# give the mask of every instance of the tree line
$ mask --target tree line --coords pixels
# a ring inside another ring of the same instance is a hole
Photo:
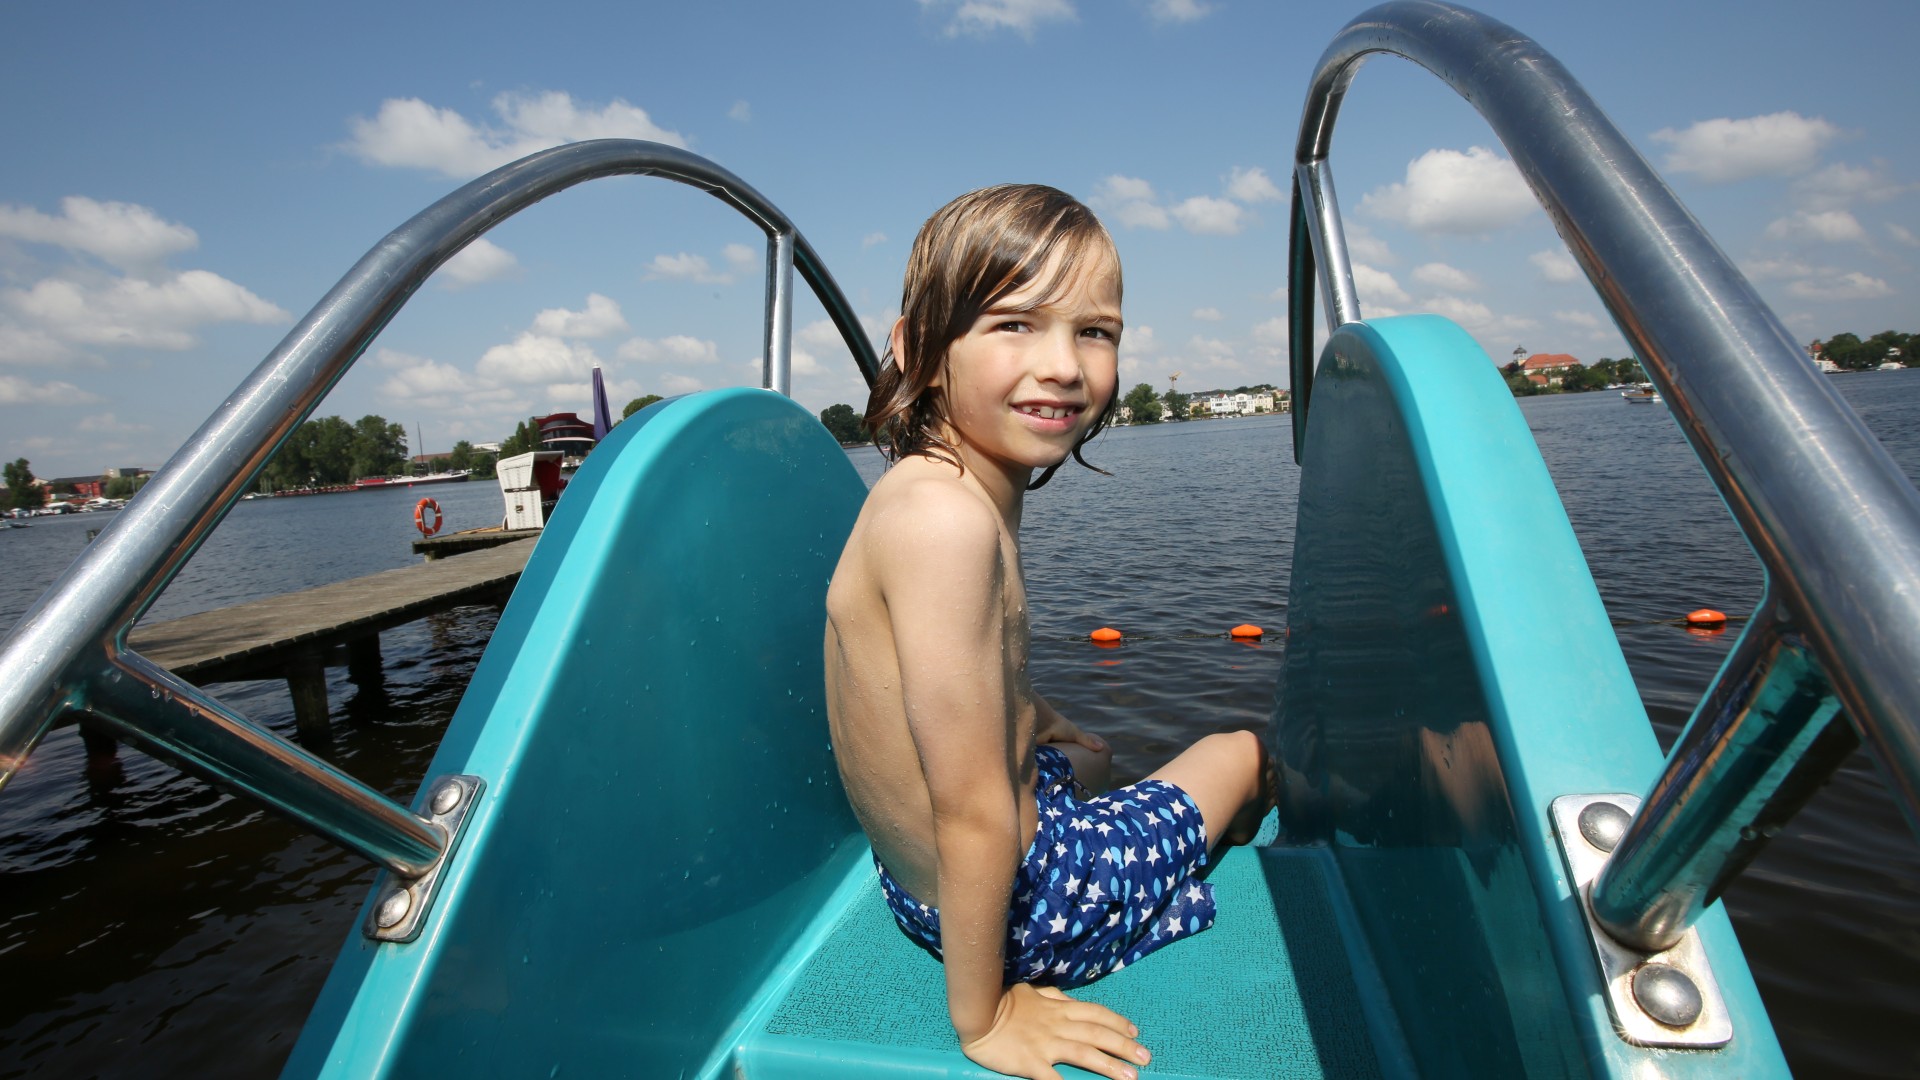
[[[1559,382],[1557,386],[1544,386],[1534,382],[1521,369],[1520,361],[1508,362],[1501,369],[1510,390],[1516,397],[1560,392],[1571,393],[1601,390],[1613,385],[1646,383],[1646,377],[1636,358],[1624,357],[1618,359],[1602,358],[1589,365],[1558,370]]]
[[[1893,362],[1908,366],[1914,364],[1914,348],[1916,335],[1888,330],[1878,333],[1863,341],[1850,331],[1833,335],[1820,344],[1820,358],[1829,360],[1846,370],[1872,370],[1887,362]]]

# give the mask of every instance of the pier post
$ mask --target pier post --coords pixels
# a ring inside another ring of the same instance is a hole
[[[373,690],[380,687],[384,679],[380,639],[376,632],[349,641],[346,646],[349,679],[362,690]]]
[[[113,761],[117,754],[118,742],[116,738],[95,726],[91,721],[81,720],[78,724],[86,758],[89,764],[99,764]]]
[[[286,677],[294,707],[297,729],[302,736],[315,736],[323,738],[330,736],[328,703],[324,660],[318,650],[311,648],[302,648],[294,651],[288,659]]]

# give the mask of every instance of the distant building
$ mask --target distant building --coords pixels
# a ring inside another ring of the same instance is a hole
[[[594,443],[592,423],[582,420],[576,413],[564,412],[533,418],[543,449],[568,451],[577,454],[582,452]]]
[[[112,477],[102,475],[54,478],[46,483],[53,493],[70,493],[87,498],[103,498],[108,480]]]
[[[1560,385],[1567,373],[1584,367],[1583,363],[1568,354],[1532,354],[1520,363],[1520,373],[1537,385],[1552,387]]]

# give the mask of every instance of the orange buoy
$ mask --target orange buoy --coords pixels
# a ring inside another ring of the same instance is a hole
[[[1727,621],[1727,616],[1723,613],[1715,610],[1702,608],[1689,613],[1684,620],[1690,626],[1715,626],[1724,625]]]
[[[414,516],[416,526],[424,537],[431,537],[440,531],[443,520],[437,501],[429,497],[421,499],[416,505]],[[430,512],[431,521],[427,520]]]
[[[1119,631],[1110,627],[1102,627],[1092,632],[1089,636],[1094,642],[1119,642],[1124,635]]]
[[[1232,628],[1229,632],[1230,637],[1237,639],[1256,638],[1262,637],[1264,632],[1261,627],[1250,624],[1242,624]]]

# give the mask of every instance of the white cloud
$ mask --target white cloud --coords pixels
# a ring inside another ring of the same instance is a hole
[[[1242,207],[1231,201],[1204,196],[1194,196],[1172,207],[1171,213],[1189,232],[1206,235],[1236,236],[1244,227],[1246,212]]]
[[[150,431],[152,426],[122,420],[111,412],[84,416],[75,427],[79,432],[106,434],[127,434]]]
[[[1244,168],[1236,166],[1231,171],[1226,183],[1226,192],[1229,197],[1244,203],[1273,202],[1281,201],[1287,197],[1268,176],[1263,167]]]
[[[1559,320],[1570,325],[1589,330],[1598,330],[1602,328],[1602,321],[1596,316],[1590,313],[1575,311],[1554,311],[1554,317]]]
[[[1841,242],[1865,242],[1867,238],[1865,231],[1858,221],[1850,212],[1843,210],[1799,211],[1770,223],[1764,233],[1768,238],[1780,240],[1803,240],[1834,243]]]
[[[1395,265],[1398,261],[1387,242],[1374,235],[1364,223],[1348,220],[1341,224],[1350,259],[1383,266]]]
[[[1423,303],[1432,312],[1448,318],[1460,325],[1485,345],[1490,341],[1509,338],[1539,326],[1535,321],[1526,317],[1496,314],[1486,304],[1454,296],[1440,295],[1428,299]],[[1491,349],[1497,355],[1505,355],[1501,349]]]
[[[1748,278],[1758,280],[1788,280],[1807,276],[1815,272],[1808,264],[1789,258],[1775,258],[1745,261],[1741,263],[1741,268]]]
[[[1361,210],[1421,232],[1467,234],[1486,232],[1517,223],[1535,211],[1537,204],[1513,163],[1484,147],[1474,146],[1464,153],[1444,148],[1431,149],[1408,164],[1404,181],[1373,190],[1361,198]]]
[[[98,358],[77,349],[43,329],[25,327],[0,316],[0,365],[47,366],[98,363]]]
[[[573,311],[562,308],[544,309],[536,315],[532,325],[532,333],[552,337],[583,338],[600,338],[628,330],[629,326],[616,302],[599,293],[589,293],[585,310]]]
[[[1122,352],[1126,355],[1143,358],[1158,353],[1159,345],[1154,328],[1149,325],[1142,324],[1125,328],[1122,338]]]
[[[1191,22],[1203,18],[1214,10],[1213,6],[1203,0],[1150,0],[1149,13],[1158,22]]]
[[[1871,166],[1855,166],[1837,162],[1794,181],[1791,190],[1804,209],[1816,210],[1840,209],[1857,202],[1877,203],[1887,201],[1913,190],[1913,185],[1903,184],[1893,180],[1886,164],[1876,160]]]
[[[44,383],[33,383],[22,377],[0,374],[0,405],[29,404],[47,404],[52,405],[93,403],[101,400],[98,396],[83,390],[67,382],[55,381]]]
[[[1171,223],[1166,210],[1157,204],[1157,197],[1150,183],[1143,179],[1112,174],[1100,182],[1090,200],[1095,207],[1128,228],[1167,229]]]
[[[570,344],[558,338],[529,331],[521,334],[510,344],[496,345],[485,352],[476,366],[476,373],[484,379],[505,384],[547,384],[590,379],[591,369],[600,361],[589,346]]]
[[[730,119],[742,123],[747,123],[751,121],[751,107],[748,101],[738,99],[731,107],[727,114]]]
[[[673,255],[655,255],[645,275],[646,279],[688,280],[702,283],[729,284],[733,279],[731,274],[714,272],[707,260],[701,256],[683,252]]]
[[[1824,274],[1818,277],[1796,281],[1788,286],[1788,292],[1795,297],[1812,300],[1835,301],[1879,299],[1893,294],[1893,289],[1884,280],[1856,271],[1837,274]]]
[[[1352,267],[1354,282],[1364,309],[1371,304],[1402,305],[1410,303],[1410,296],[1390,273],[1363,263],[1355,263]]]
[[[643,363],[700,364],[720,363],[718,348],[714,342],[685,335],[673,335],[659,339],[634,338],[623,344],[615,353],[619,359]]]
[[[669,374],[663,375],[659,384],[668,396],[695,392],[705,388],[705,383],[699,379],[679,374]]]
[[[888,238],[885,233],[876,231],[868,234],[863,237],[861,241],[861,245],[863,249],[872,247],[886,242]]]
[[[445,263],[437,273],[446,277],[449,287],[458,288],[516,277],[520,271],[516,256],[481,236],[470,243]]]
[[[745,244],[731,243],[724,246],[722,253],[728,264],[743,271],[760,264],[762,260],[762,253]]]
[[[1742,119],[1719,118],[1698,122],[1683,130],[1668,128],[1653,132],[1652,139],[1672,147],[1662,166],[1670,171],[1694,174],[1706,183],[1728,183],[1759,176],[1794,174],[1813,168],[1822,149],[1841,135],[1841,129],[1822,118],[1808,118],[1790,110]]]
[[[1435,262],[1421,265],[1412,271],[1412,279],[1431,287],[1451,292],[1469,292],[1479,290],[1480,282],[1472,274],[1444,263]]]
[[[1255,340],[1263,343],[1285,347],[1290,340],[1289,325],[1286,317],[1282,316],[1269,319],[1255,325],[1251,332]]]
[[[1224,315],[1219,309],[1212,307],[1203,307],[1191,311],[1191,317],[1201,321],[1218,322],[1224,319]]]
[[[171,255],[194,249],[199,243],[196,232],[183,224],[165,221],[147,207],[123,202],[101,202],[78,195],[63,198],[60,217],[51,216],[31,207],[0,204],[0,235],[32,243],[49,244],[94,256],[128,272],[151,270]]]
[[[1534,253],[1527,258],[1545,281],[1556,284],[1566,284],[1581,280],[1583,275],[1577,262],[1564,250],[1546,249]]]
[[[287,312],[235,283],[205,270],[188,270],[159,281],[130,278],[95,280],[86,276],[45,278],[26,289],[0,289],[0,306],[23,322],[29,330],[38,330],[60,341],[86,345],[143,347],[175,351],[190,349],[198,343],[193,331],[203,324],[218,322],[278,323],[291,318]]]
[[[971,34],[984,36],[1000,29],[1010,29],[1030,39],[1038,25],[1049,22],[1074,20],[1077,16],[1072,4],[1066,0],[962,0],[956,5],[940,0],[919,0],[924,8],[956,6],[953,17],[946,28],[946,35]]]
[[[397,371],[381,384],[380,392],[384,397],[406,401],[433,400],[468,394],[479,388],[475,379],[452,365],[383,348],[376,353],[376,362],[382,367]]]
[[[1920,246],[1920,237],[1916,237],[1915,233],[1903,226],[1893,223],[1886,223],[1885,227],[1890,235],[1899,243],[1909,246]]]
[[[655,125],[645,110],[618,98],[598,108],[581,108],[566,92],[550,91],[536,94],[502,93],[490,103],[499,121],[497,125],[476,125],[454,110],[434,107],[417,98],[387,99],[373,118],[355,117],[348,122],[351,137],[345,148],[368,164],[427,169],[460,179],[477,175],[541,149],[576,141],[604,138],[642,139],[683,147],[687,142],[679,133]]]

